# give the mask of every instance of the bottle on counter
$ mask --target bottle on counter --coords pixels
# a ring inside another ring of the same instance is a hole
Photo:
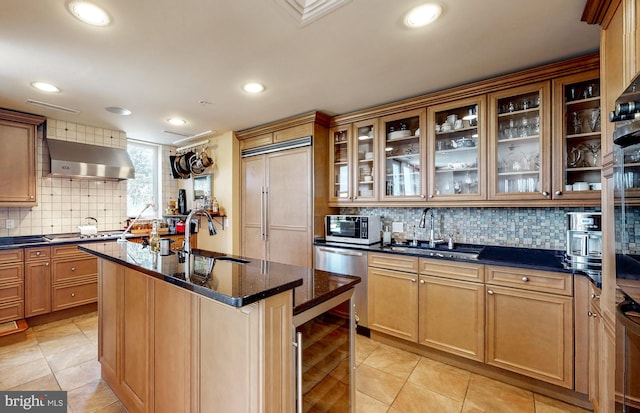
[[[158,224],[157,220],[153,220],[152,225],[152,229],[150,234],[149,245],[151,251],[154,252],[159,252],[160,248],[160,239],[158,229]]]
[[[219,213],[219,204],[216,198],[214,197],[212,201],[211,208],[212,213],[216,215]]]
[[[187,213],[187,208],[186,201],[187,203],[186,196],[186,192],[183,188],[179,190],[178,201],[178,213],[181,215],[186,215]]]

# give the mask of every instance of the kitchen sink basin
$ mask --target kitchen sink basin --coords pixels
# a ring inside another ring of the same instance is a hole
[[[457,246],[453,249],[448,249],[447,245],[440,245],[433,248],[428,247],[428,244],[420,244],[417,246],[410,246],[406,245],[398,246],[391,246],[389,250],[393,251],[404,252],[428,257],[441,258],[456,258],[473,260],[477,260],[483,248],[482,246],[473,246],[465,245]]]

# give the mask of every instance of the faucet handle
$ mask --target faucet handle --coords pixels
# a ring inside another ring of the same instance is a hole
[[[454,249],[454,245],[453,234],[448,234],[449,236],[448,245],[448,249]]]

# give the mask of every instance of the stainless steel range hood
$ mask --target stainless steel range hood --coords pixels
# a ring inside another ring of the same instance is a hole
[[[133,179],[135,175],[135,170],[127,151],[123,149],[52,139],[45,139],[48,145],[50,157],[50,170],[48,176],[61,177],[67,177],[90,178],[104,180],[116,180]]]

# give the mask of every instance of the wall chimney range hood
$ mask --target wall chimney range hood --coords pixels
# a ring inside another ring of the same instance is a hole
[[[58,177],[70,177],[103,180],[119,180],[131,179],[135,178],[135,170],[132,162],[126,150],[122,149],[53,139],[46,139],[49,151],[50,161],[50,170],[47,176]]]

